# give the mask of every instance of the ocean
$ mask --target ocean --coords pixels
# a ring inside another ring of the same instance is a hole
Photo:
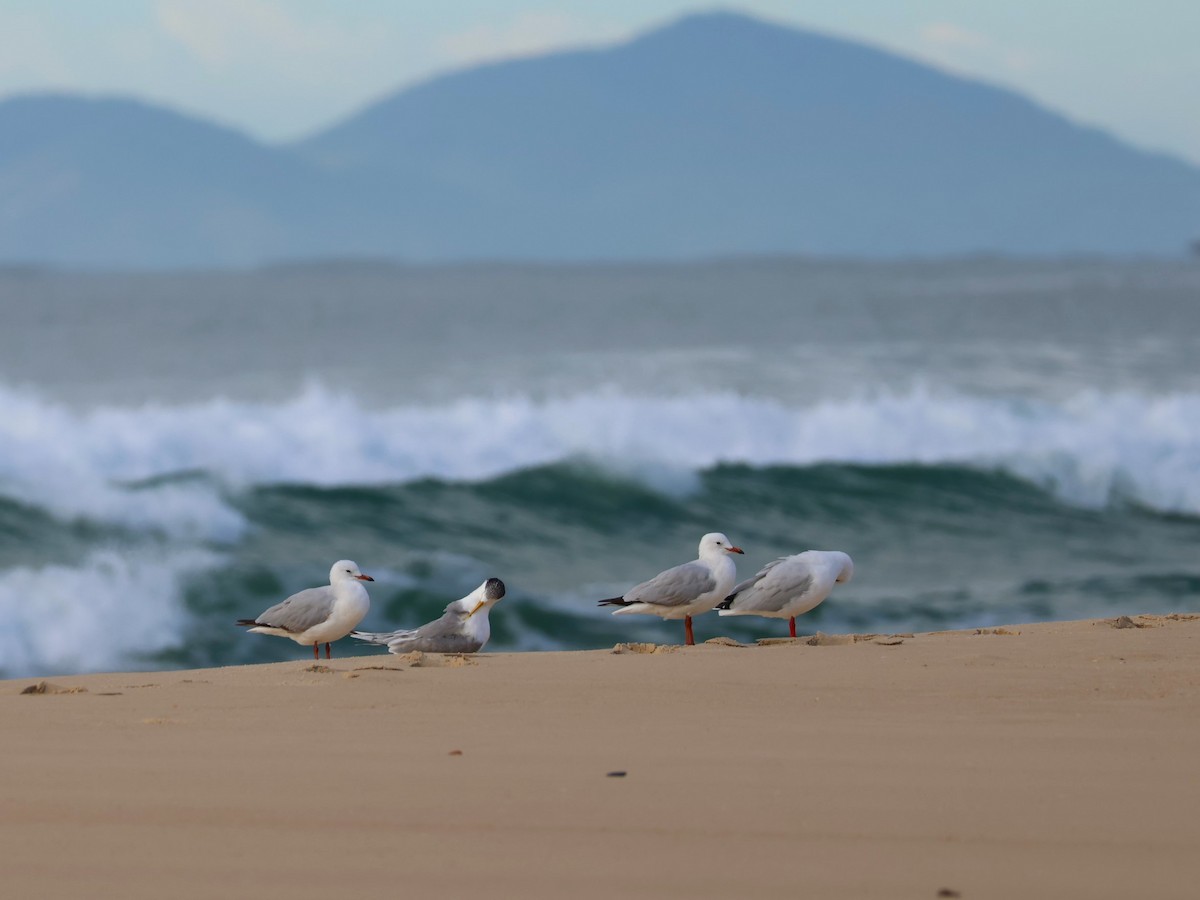
[[[742,259],[671,265],[490,265],[411,267],[361,262],[282,266],[246,272],[88,273],[0,270],[0,672],[3,676],[203,666],[308,658],[306,649],[233,626],[300,588],[324,583],[332,561],[348,556],[375,578],[366,630],[416,626],[491,575],[504,579],[509,593],[492,614],[492,650],[602,648],[622,640],[681,641],[681,623],[609,614],[595,603],[694,555],[701,534],[719,529],[745,549],[738,573],[747,576],[775,557],[811,548],[846,550],[856,560],[855,579],[798,622],[800,630],[902,632],[1200,608],[1200,261],[977,259],[882,263]],[[696,638],[783,636],[786,622],[707,615],[696,619]],[[342,641],[334,654],[366,650]]]

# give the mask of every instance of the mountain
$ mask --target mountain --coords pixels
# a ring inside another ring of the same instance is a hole
[[[215,264],[253,261],[261,252],[285,252],[294,239],[284,223],[264,208],[263,194],[297,180],[306,167],[302,160],[259,145],[235,132],[129,100],[90,100],[66,96],[32,96],[0,103],[0,256],[6,260],[29,260],[85,265]]]
[[[307,256],[377,256],[415,260],[665,258],[744,254],[885,256],[957,254],[1178,253],[1200,233],[1200,170],[1176,160],[1132,148],[1095,129],[1081,127],[1008,91],[956,77],[869,47],[725,13],[691,16],[622,45],[504,62],[454,73],[399,92],[300,143],[268,147],[231,131],[129,101],[32,96],[0,104],[0,260],[143,266],[247,264]]]

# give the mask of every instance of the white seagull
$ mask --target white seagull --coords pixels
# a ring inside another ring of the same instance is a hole
[[[621,597],[600,600],[599,605],[616,605],[613,615],[636,613],[657,615],[665,619],[684,619],[686,645],[694,645],[691,617],[708,611],[727,596],[736,579],[736,566],[729,553],[743,554],[743,550],[735,547],[723,533],[708,533],[699,542],[698,559],[667,570],[628,591]]]
[[[810,550],[771,561],[752,577],[738,584],[717,607],[720,615],[753,615],[788,619],[791,638],[796,636],[795,617],[813,609],[828,597],[835,584],[850,582],[855,568],[849,555],[840,551]]]
[[[447,605],[441,617],[416,629],[381,633],[352,632],[353,638],[375,644],[386,645],[390,653],[399,654],[415,651],[438,653],[473,653],[482,649],[490,637],[489,609],[506,595],[502,580],[493,577],[488,579],[468,595]]]
[[[350,560],[338,560],[330,570],[330,585],[303,590],[291,596],[252,619],[239,619],[236,624],[249,627],[249,633],[260,633],[290,638],[302,645],[312,644],[315,658],[319,658],[318,644],[325,643],[326,659],[331,657],[330,643],[349,634],[368,612],[370,605],[368,592],[361,582],[375,580],[368,575],[362,574],[357,564]]]

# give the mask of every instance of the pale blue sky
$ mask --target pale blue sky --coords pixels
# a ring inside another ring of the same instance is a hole
[[[400,87],[435,74],[485,60],[620,40],[685,14],[717,5],[673,0],[625,0],[546,2],[515,0],[455,0],[440,4],[381,0],[0,0],[0,97],[32,91],[58,90],[132,95],[233,125],[269,141],[307,134]],[[745,0],[719,6],[880,46],[934,65],[1015,89],[1076,120],[1100,126],[1141,147],[1163,150],[1200,163],[1200,5],[1194,0],[1145,0],[1139,3],[1096,0],[798,0]]]

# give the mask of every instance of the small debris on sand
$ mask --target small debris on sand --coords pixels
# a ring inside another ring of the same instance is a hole
[[[678,645],[661,645],[645,642],[640,643],[619,643],[614,646],[611,652],[615,654],[629,653],[640,654],[671,653],[676,652],[682,648]]]
[[[709,645],[724,646],[741,648],[751,646],[731,638],[723,636],[718,636],[704,641],[704,644]]]
[[[399,661],[407,662],[411,668],[430,667],[458,667],[479,665],[477,661],[471,656],[463,654],[449,654],[427,653],[420,651],[412,651],[398,656]]]
[[[20,694],[67,694],[84,693],[89,692],[87,688],[82,686],[64,687],[45,681],[41,681],[22,690]]]
[[[764,638],[757,641],[758,646],[771,646],[801,643],[810,646],[840,646],[863,643],[873,643],[887,646],[891,646],[903,643],[903,639],[912,638],[914,633],[902,633],[886,635],[876,633],[854,634],[829,634],[818,632],[813,635],[794,638]]]
[[[837,635],[831,635],[819,632],[806,639],[805,643],[810,646],[832,646],[847,645],[859,642],[860,636],[851,634]],[[873,638],[877,635],[863,636],[868,639]]]

